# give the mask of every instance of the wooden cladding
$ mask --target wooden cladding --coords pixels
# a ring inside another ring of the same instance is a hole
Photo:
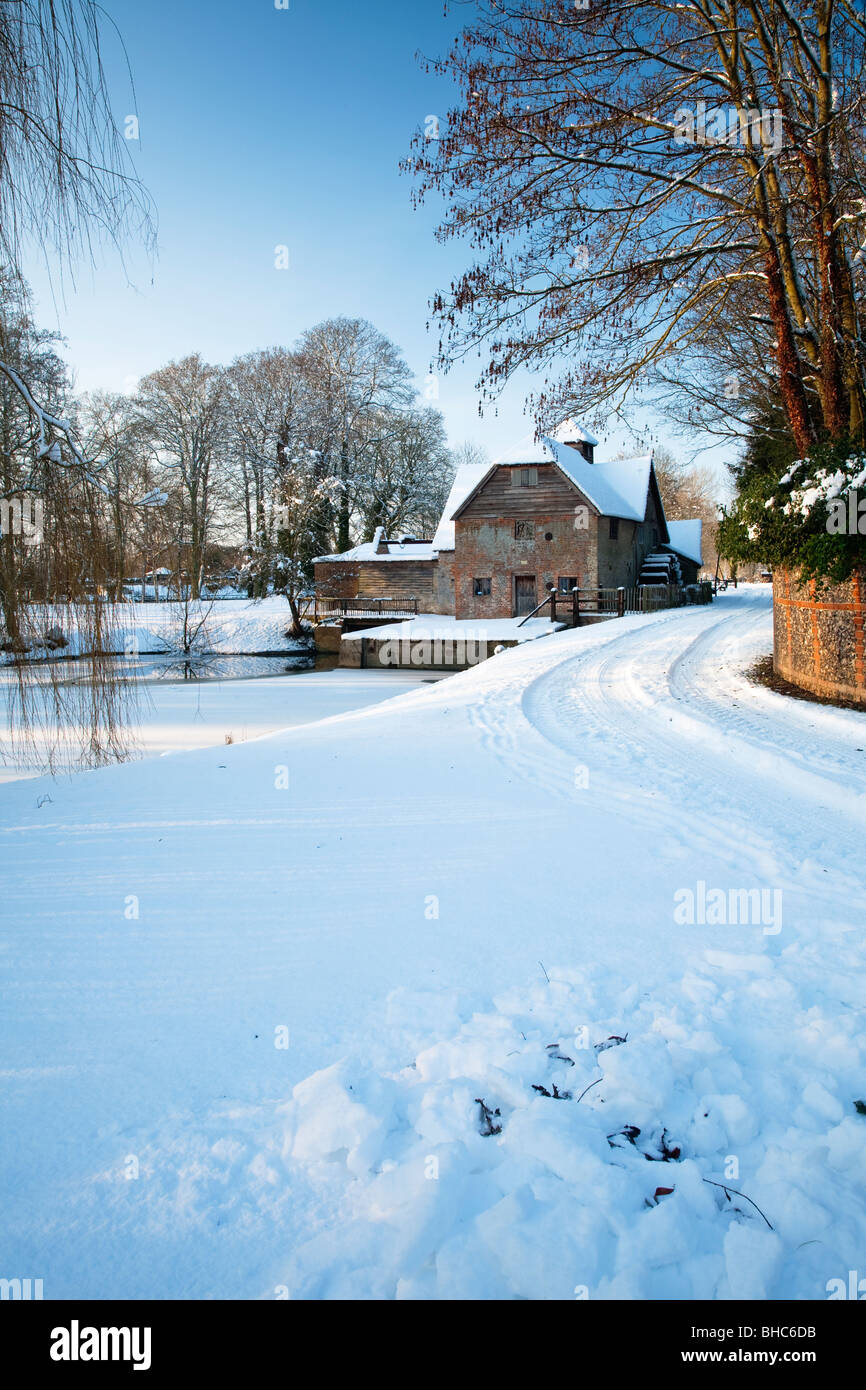
[[[416,598],[422,601],[424,606],[429,607],[433,595],[435,562],[430,560],[402,561],[397,562],[385,560],[378,563],[374,560],[356,563],[353,567],[354,577],[350,585],[340,584],[339,596],[345,595],[347,589],[351,587],[351,594],[372,598]],[[329,590],[333,572],[339,573],[341,566],[323,563],[316,566],[317,581]]]
[[[461,512],[457,522],[494,518],[529,518],[560,513],[573,513],[576,506],[587,503],[585,498],[571,485],[553,465],[533,465],[532,471],[538,479],[534,485],[519,485],[519,475],[524,471],[520,468],[500,467]]]

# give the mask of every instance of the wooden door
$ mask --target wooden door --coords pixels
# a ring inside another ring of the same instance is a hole
[[[524,617],[531,613],[537,607],[536,586],[536,577],[529,575],[517,575],[514,581],[515,592],[514,613],[515,617]]]

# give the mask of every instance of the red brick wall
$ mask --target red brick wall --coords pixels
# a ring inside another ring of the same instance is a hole
[[[514,611],[514,579],[516,575],[535,575],[538,604],[544,596],[546,583],[558,584],[559,577],[576,576],[581,585],[595,586],[597,567],[597,529],[595,516],[591,516],[589,529],[576,529],[574,513],[534,515],[535,535],[534,544],[514,539],[514,518],[457,519],[457,539],[454,560],[454,579],[456,614],[457,619],[511,618]],[[491,596],[486,598],[473,596],[473,580],[482,577],[491,578]],[[548,532],[553,540],[545,540]]]
[[[774,668],[781,677],[817,694],[866,704],[866,653],[864,649],[864,629],[866,625],[866,570],[860,570],[847,583],[819,589],[814,582],[802,587],[789,572],[777,571],[774,577]]]
[[[433,598],[430,612],[446,615],[455,615],[455,605],[454,552],[440,552],[434,567]]]

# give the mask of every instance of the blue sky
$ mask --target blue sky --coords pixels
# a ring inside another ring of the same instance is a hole
[[[124,37],[135,83],[133,98],[120,48],[109,45],[107,63],[118,124],[134,113],[140,120],[140,139],[130,150],[159,211],[159,254],[153,264],[133,252],[125,272],[109,250],[60,289],[35,250],[27,265],[41,324],[61,330],[80,388],[127,389],[144,372],[194,350],[222,363],[247,350],[294,341],[305,328],[337,314],[367,317],[399,344],[422,386],[437,344],[435,331],[427,332],[428,301],[468,260],[467,248],[435,241],[436,204],[413,210],[411,180],[397,171],[416,128],[432,113],[444,118],[449,104],[448,83],[424,73],[414,54],[438,55],[467,14],[459,4],[444,18],[442,0],[292,0],[287,9],[259,0],[102,0]],[[471,364],[441,379],[438,399],[453,445],[472,438],[497,456],[534,429],[523,408],[528,382],[516,380],[480,421]],[[620,432],[601,433],[606,448],[632,442]],[[277,246],[289,248],[289,270],[275,269]],[[673,450],[684,453],[683,441],[669,437]]]

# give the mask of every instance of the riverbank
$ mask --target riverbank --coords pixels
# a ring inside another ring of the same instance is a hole
[[[241,744],[284,729],[289,729],[369,707],[419,687],[426,676],[407,672],[331,670],[310,670],[275,678],[161,682],[138,686],[139,723],[131,752],[132,761],[215,746]],[[37,748],[27,755],[12,745],[8,727],[7,688],[0,682],[0,716],[3,720],[3,732],[0,738],[0,784],[39,776],[49,753],[47,740],[37,734]],[[70,770],[60,761],[58,774]]]
[[[287,601],[278,595],[260,601],[238,600],[203,601],[186,606],[177,602],[119,603],[111,611],[114,623],[108,639],[108,650],[120,655],[154,654],[182,650],[185,644],[184,632],[195,633],[195,648],[225,655],[269,655],[302,649],[310,644],[287,637],[292,617]],[[54,630],[62,635],[64,645],[58,647],[52,643],[52,654],[57,657],[76,657],[85,645],[76,626],[74,607],[57,606],[46,609],[39,625],[41,637]]]

